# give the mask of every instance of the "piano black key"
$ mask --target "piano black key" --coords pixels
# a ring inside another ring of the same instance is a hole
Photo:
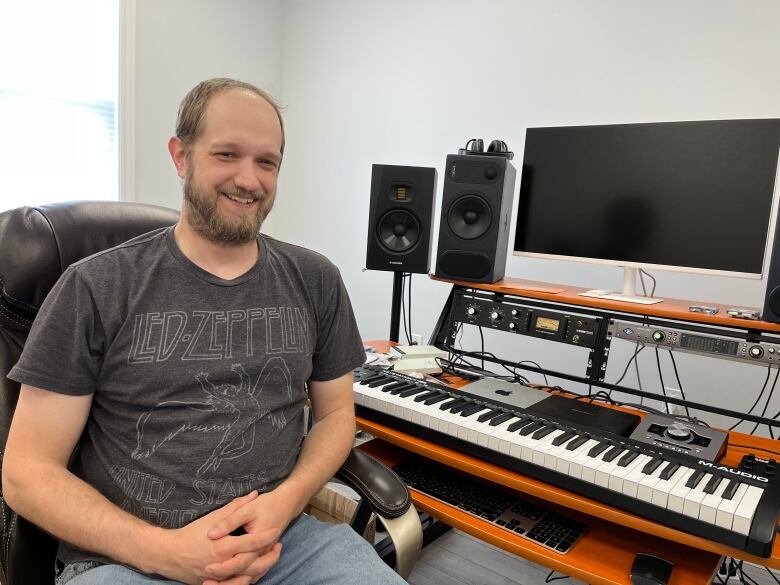
[[[550,434],[558,428],[553,425],[548,425],[538,430],[532,434],[532,439],[537,440],[541,439],[545,437]]]
[[[442,410],[448,410],[453,407],[465,401],[461,398],[454,398],[450,397],[451,399],[445,402],[438,407]]]
[[[366,378],[361,381],[360,382],[361,385],[366,385],[369,383],[379,379],[383,379],[387,377],[385,374],[375,374]]]
[[[576,436],[576,431],[567,431],[555,438],[552,442],[552,446],[559,446],[565,443],[575,436]]]
[[[664,460],[659,457],[655,457],[646,464],[642,470],[642,473],[649,475],[653,473],[664,461]]]
[[[494,417],[499,415],[504,412],[501,408],[497,408],[495,409],[483,414],[478,418],[478,422],[484,422]]]
[[[703,470],[696,470],[691,476],[685,485],[687,487],[692,489],[696,487],[706,474]]]
[[[605,440],[592,447],[588,453],[588,457],[597,457],[601,453],[610,447],[611,445],[610,441]]]
[[[533,420],[531,416],[522,416],[522,417],[510,424],[507,429],[509,432],[513,432],[519,429],[527,424]]]
[[[541,421],[537,421],[522,428],[519,433],[522,436],[526,436],[538,430],[546,425],[546,423]]]
[[[371,388],[375,388],[381,386],[394,382],[394,379],[386,376],[382,376],[381,378],[370,382],[366,385]]]
[[[435,404],[448,399],[451,398],[449,394],[441,392],[437,395],[429,398],[424,401],[424,404],[429,405]]]
[[[388,392],[392,395],[398,395],[407,390],[412,388],[419,387],[412,383],[406,383],[400,386],[393,385],[391,386],[396,386],[392,389],[388,388],[382,388],[382,392]]]
[[[466,408],[461,411],[461,416],[465,417],[470,416],[488,407],[482,404],[472,404]]]
[[[433,390],[415,397],[414,400],[416,402],[421,402],[435,396],[440,395],[440,392]]]
[[[588,441],[589,439],[588,435],[580,435],[575,438],[566,446],[566,450],[573,451],[575,450]]]
[[[471,400],[468,400],[464,399],[464,403],[456,405],[450,408],[450,412],[454,414],[460,413],[463,409],[467,408],[473,405],[475,403]]]
[[[615,446],[606,452],[602,458],[602,460],[606,462],[610,462],[617,458],[617,457],[625,451],[624,447],[620,446]]]
[[[415,386],[405,390],[397,395],[403,399],[404,398],[426,391],[423,387]]]
[[[397,388],[403,388],[410,385],[409,384],[408,382],[400,381],[402,382],[397,382],[393,384],[390,384],[386,386],[382,387],[382,391],[385,392],[391,392]]]
[[[728,500],[732,500],[738,488],[741,483],[738,479],[734,478],[735,479],[731,479],[728,485],[724,490],[722,494],[722,498]]]
[[[639,452],[637,451],[630,450],[622,456],[619,461],[618,464],[619,467],[626,467],[635,459],[639,456]]]
[[[722,476],[714,475],[713,476],[703,489],[704,493],[709,494],[713,494],[716,490],[724,478]]]
[[[671,478],[676,472],[680,467],[680,463],[670,463],[659,475],[660,480],[667,480]]]
[[[494,418],[490,421],[489,425],[494,427],[499,425],[508,420],[509,420],[515,416],[512,413],[506,412]]]

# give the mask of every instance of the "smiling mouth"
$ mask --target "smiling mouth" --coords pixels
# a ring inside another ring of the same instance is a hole
[[[249,198],[241,197],[221,192],[222,195],[231,200],[237,203],[248,206],[252,204],[258,200],[255,198]]]

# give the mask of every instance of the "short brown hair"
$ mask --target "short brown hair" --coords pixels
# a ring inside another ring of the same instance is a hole
[[[202,133],[203,119],[207,106],[211,98],[223,92],[236,89],[247,91],[267,101],[274,109],[278,117],[282,133],[281,153],[283,154],[285,142],[284,126],[279,105],[269,93],[249,83],[229,78],[213,78],[201,82],[188,92],[182,101],[178,111],[176,127],[176,135],[184,144],[187,150]]]

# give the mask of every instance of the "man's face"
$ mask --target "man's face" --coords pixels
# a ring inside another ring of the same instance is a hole
[[[256,95],[240,90],[230,90],[213,97],[206,108],[202,133],[184,156],[183,165],[177,164],[178,173],[184,178],[184,219],[194,231],[211,242],[226,245],[235,245],[254,241],[263,221],[273,206],[281,157],[282,131],[276,112],[270,104]]]

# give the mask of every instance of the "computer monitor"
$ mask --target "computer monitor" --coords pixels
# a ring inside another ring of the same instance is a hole
[[[780,146],[780,119],[755,119],[531,128],[527,129],[513,255],[610,264],[627,268],[622,294],[632,297],[638,268],[672,270],[761,279],[766,266],[777,203],[775,194]]]

